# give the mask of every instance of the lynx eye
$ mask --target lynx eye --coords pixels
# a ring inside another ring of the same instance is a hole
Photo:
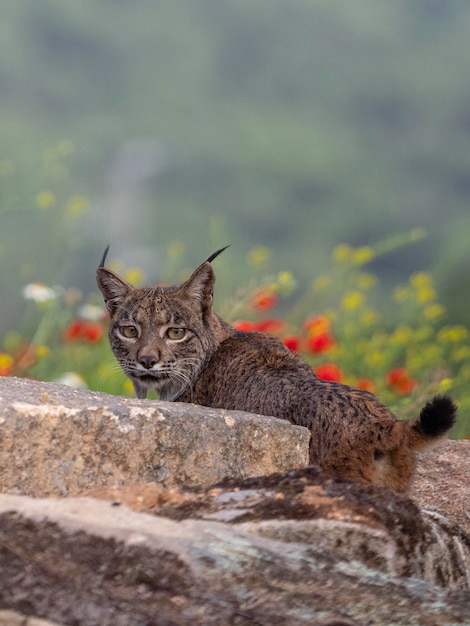
[[[184,328],[168,328],[166,332],[166,336],[171,340],[180,340],[184,338],[186,334],[186,329]]]
[[[119,327],[119,332],[126,338],[135,338],[138,336],[138,332],[136,327],[131,325],[127,326],[123,326]]]

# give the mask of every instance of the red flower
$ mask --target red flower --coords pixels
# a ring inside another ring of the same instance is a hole
[[[89,343],[94,343],[100,340],[103,334],[103,329],[99,323],[93,322],[88,322],[83,329],[83,336]]]
[[[337,382],[341,382],[343,378],[343,373],[340,368],[336,365],[332,363],[326,363],[313,370],[319,379]]]
[[[407,368],[394,368],[388,372],[386,379],[387,384],[395,389],[399,393],[405,395],[411,393],[418,384],[416,380],[410,377],[406,369]]]
[[[317,336],[326,333],[328,333],[331,328],[331,320],[324,316],[318,315],[310,318],[305,322],[304,327],[307,331],[309,335]]]
[[[284,337],[282,340],[284,344],[287,348],[293,352],[298,352],[300,343],[300,341],[299,337],[292,335],[291,335]]]
[[[269,310],[273,308],[277,305],[279,299],[276,293],[269,288],[265,288],[257,292],[252,296],[251,303],[252,308],[259,310]]]
[[[74,320],[68,324],[64,332],[63,336],[66,341],[74,341],[80,339],[82,326],[83,322],[80,320]]]
[[[334,338],[329,332],[324,332],[318,335],[312,335],[308,337],[307,342],[307,346],[310,351],[314,353],[325,353],[335,346],[336,342]]]
[[[103,326],[99,322],[77,319],[69,323],[65,329],[63,335],[64,340],[70,342],[79,341],[83,341],[91,343],[95,343],[100,340],[104,332]]]
[[[361,389],[374,393],[376,392],[376,387],[375,383],[372,379],[366,378],[359,378],[356,382],[356,387],[360,389]]]
[[[233,327],[237,330],[245,332],[253,331],[257,330],[257,327],[255,323],[247,320],[241,320],[233,323]]]
[[[281,320],[271,318],[267,318],[259,321],[256,326],[257,330],[273,334],[278,334],[287,325]]]
[[[270,318],[260,320],[259,322],[254,322],[247,320],[241,320],[233,323],[234,328],[241,331],[256,331],[265,332],[273,334],[278,334],[285,328],[286,324],[281,320]]]

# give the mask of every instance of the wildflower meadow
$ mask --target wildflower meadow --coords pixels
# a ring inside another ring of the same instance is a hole
[[[461,438],[470,436],[470,332],[465,326],[447,324],[445,307],[439,302],[432,275],[421,272],[412,274],[406,282],[384,296],[377,276],[368,270],[368,265],[379,256],[402,245],[410,245],[424,235],[417,230],[370,247],[355,248],[343,243],[333,249],[329,271],[313,277],[308,289],[299,289],[291,272],[269,273],[270,250],[261,246],[249,252],[246,269],[247,285],[241,285],[234,297],[225,299],[216,306],[218,312],[239,330],[269,332],[279,337],[287,347],[308,362],[319,378],[341,382],[373,392],[401,418],[411,417],[434,393],[449,393],[459,404],[460,416],[451,436]],[[28,336],[12,328],[6,335],[0,353],[0,375],[28,377],[117,394],[132,395],[132,388],[115,361],[107,341],[107,314],[98,293],[83,294],[78,289],[29,283],[23,286],[22,295],[31,330]],[[114,265],[114,269],[135,285],[143,284],[142,271]],[[185,247],[173,241],[167,254],[182,257]]]

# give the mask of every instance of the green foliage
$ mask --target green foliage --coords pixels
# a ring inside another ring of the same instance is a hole
[[[90,220],[81,224],[82,254],[96,254],[109,240],[113,219],[122,219],[106,205],[117,202],[116,195],[107,196],[121,150],[139,138],[156,140],[161,164],[138,187],[126,210],[134,211],[141,227],[129,235],[141,245],[164,251],[167,240],[184,239],[194,260],[215,243],[207,238],[207,224],[214,216],[225,221],[230,240],[242,255],[259,242],[275,247],[278,268],[290,267],[306,285],[314,268],[324,268],[330,247],[343,239],[358,246],[413,227],[426,227],[430,239],[406,256],[389,257],[380,272],[385,286],[414,269],[434,269],[453,320],[469,323],[469,306],[462,306],[460,280],[469,280],[466,270],[453,277],[467,257],[470,145],[468,69],[470,6],[464,2],[357,0],[323,0],[313,3],[302,0],[191,0],[129,3],[110,0],[76,3],[53,0],[9,0],[3,8],[0,43],[1,133],[4,158],[18,167],[18,187],[0,207],[11,214],[0,238],[0,253],[19,264],[26,247],[53,249],[54,262],[36,249],[35,279],[54,283],[63,278],[54,274],[62,243],[54,228],[36,240],[36,219],[26,226],[23,210],[34,205],[31,181],[38,179],[37,147],[71,140],[77,147],[67,181],[70,195],[83,194],[93,200]],[[12,254],[6,243],[13,236],[27,241]],[[90,267],[84,266],[80,282],[85,286]],[[120,236],[111,243],[123,245]],[[76,280],[72,271],[65,280]]]
[[[354,248],[343,243],[333,250],[333,262],[328,272],[317,276],[309,289],[295,297],[296,281],[290,272],[268,274],[270,251],[264,247],[253,248],[247,259],[252,281],[230,299],[219,303],[218,310],[240,330],[259,330],[278,335],[284,343],[310,363],[317,376],[363,388],[375,393],[401,417],[415,415],[424,402],[436,393],[449,392],[460,404],[460,420],[453,433],[456,438],[470,435],[470,397],[467,383],[470,372],[470,333],[464,326],[447,323],[445,309],[437,298],[432,277],[424,272],[414,273],[406,283],[397,287],[388,302],[374,299],[379,279],[365,268],[382,253],[420,239],[421,231],[413,231],[407,235],[369,247]],[[30,325],[36,323],[34,335],[29,339],[14,330],[6,335],[4,350],[0,355],[0,375],[25,375],[117,394],[132,395],[132,388],[112,356],[106,336],[107,317],[97,292],[85,298],[78,289],[53,288],[33,283],[26,287],[22,295],[30,302]],[[184,249],[178,241],[168,247],[168,266],[176,269],[183,259]],[[143,281],[142,273],[114,263],[112,267],[133,284]],[[389,327],[384,321],[390,306],[398,309],[400,322]],[[283,299],[290,303],[281,316],[266,317]]]
[[[369,270],[379,277],[374,300],[382,300],[412,273],[433,271],[433,288],[445,306],[448,326],[470,325],[468,250],[470,183],[470,86],[468,80],[470,5],[460,0],[448,2],[365,0],[320,0],[314,3],[303,0],[192,0],[129,3],[106,0],[73,3],[60,0],[8,0],[3,4],[0,28],[0,89],[2,97],[0,179],[0,248],[2,308],[0,331],[8,363],[16,339],[31,341],[38,323],[30,310],[25,316],[21,288],[29,282],[63,286],[46,319],[61,319],[47,358],[41,357],[36,375],[50,379],[64,369],[80,372],[79,359],[92,359],[86,350],[63,353],[62,332],[78,313],[64,299],[73,284],[86,294],[94,290],[94,269],[106,244],[112,243],[112,252],[152,272],[149,279],[167,279],[196,264],[220,246],[231,243],[230,256],[218,260],[220,305],[244,282],[244,256],[258,244],[272,248],[271,269],[275,275],[291,269],[303,294],[315,278],[329,271],[330,250],[342,240],[358,249],[406,230],[424,228],[429,236],[416,244],[372,259]],[[416,334],[421,314],[408,303],[383,310],[380,325],[387,338],[394,328],[409,325]],[[286,299],[279,313],[295,324],[298,305]],[[184,257],[166,254],[167,244],[177,240],[185,243]],[[98,371],[107,358],[102,347],[93,352]],[[314,309],[320,311],[324,293],[315,293]],[[23,365],[36,356],[26,352]],[[87,382],[99,387],[101,378]],[[450,349],[441,358],[454,358]]]

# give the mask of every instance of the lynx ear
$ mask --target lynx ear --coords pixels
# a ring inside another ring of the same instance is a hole
[[[213,299],[213,291],[215,280],[215,275],[211,266],[211,262],[229,246],[225,246],[210,255],[208,259],[195,270],[190,278],[186,282],[181,285],[180,289],[185,295],[196,299],[200,301],[204,313],[209,311],[212,305]]]
[[[199,300],[204,311],[209,310],[212,304],[213,298],[213,289],[215,281],[215,275],[209,262],[206,261],[196,269],[188,280],[181,285],[180,289],[184,294],[186,296]]]
[[[98,267],[96,273],[97,285],[103,296],[107,308],[112,316],[116,310],[126,297],[135,290],[135,288],[110,270],[103,267]]]

